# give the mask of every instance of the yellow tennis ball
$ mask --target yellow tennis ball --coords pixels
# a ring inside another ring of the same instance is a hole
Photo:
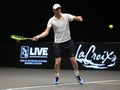
[[[111,23],[109,26],[109,29],[113,29],[113,25]]]

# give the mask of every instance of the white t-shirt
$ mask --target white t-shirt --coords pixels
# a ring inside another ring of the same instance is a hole
[[[73,21],[73,19],[74,15],[69,14],[65,13],[66,14],[61,13],[62,17],[59,19],[58,19],[54,16],[50,18],[47,24],[48,29],[49,28],[53,27],[54,31],[54,42],[56,43],[60,43],[65,42],[71,39],[70,32],[69,22],[72,21]]]

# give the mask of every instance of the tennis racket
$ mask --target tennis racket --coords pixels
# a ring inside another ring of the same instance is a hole
[[[18,41],[28,40],[32,40],[32,38],[30,38],[18,35],[11,35],[10,38]]]

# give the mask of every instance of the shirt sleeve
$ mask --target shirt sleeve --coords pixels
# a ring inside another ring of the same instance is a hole
[[[51,28],[52,27],[52,23],[51,19],[49,19],[47,24],[47,28]]]
[[[71,14],[67,14],[67,17],[69,21],[73,21],[74,17],[75,16]]]

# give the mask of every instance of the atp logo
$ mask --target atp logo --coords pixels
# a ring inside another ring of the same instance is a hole
[[[29,46],[21,46],[21,49],[20,58],[28,58],[29,56]]]

